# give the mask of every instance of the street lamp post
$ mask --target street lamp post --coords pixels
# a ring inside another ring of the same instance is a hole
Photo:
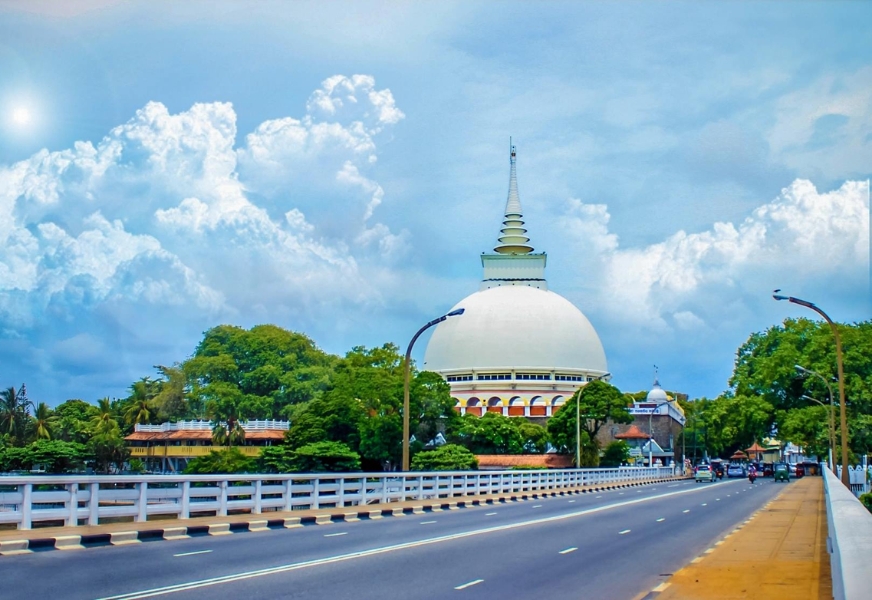
[[[844,374],[842,348],[840,336],[837,326],[825,312],[813,303],[798,298],[773,294],[773,298],[778,301],[786,300],[790,302],[813,310],[826,320],[832,331],[835,340],[839,390],[841,443],[841,458],[842,468],[841,481],[846,487],[850,487],[848,467],[848,434],[844,382]]]
[[[804,395],[800,398],[812,401],[826,408],[828,407],[829,417],[829,459],[830,469],[834,468],[833,457],[835,442],[834,419],[834,415],[832,403],[827,404],[819,400],[807,395]]]
[[[580,397],[576,397],[576,468],[580,468],[580,401]],[[611,373],[607,372],[593,379],[592,381],[599,381],[611,375]]]
[[[834,457],[835,451],[835,435],[834,412],[834,407],[833,403],[834,397],[832,387],[828,379],[818,372],[810,369],[805,368],[799,365],[795,365],[796,370],[801,373],[815,376],[822,380],[828,390],[829,398],[829,415],[831,439],[830,454],[830,469],[835,469]],[[806,395],[802,397],[812,399]]]
[[[403,411],[403,433],[402,456],[402,470],[405,472],[409,471],[410,463],[410,393],[410,358],[413,347],[419,336],[427,329],[444,321],[449,317],[462,315],[464,311],[463,307],[452,311],[436,319],[430,321],[419,329],[412,338],[409,344],[405,355],[404,366],[404,388]]]

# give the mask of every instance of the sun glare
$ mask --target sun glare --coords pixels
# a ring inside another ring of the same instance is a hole
[[[31,114],[29,110],[23,107],[19,107],[14,109],[12,115],[12,120],[16,125],[23,126],[28,125],[31,121]]]

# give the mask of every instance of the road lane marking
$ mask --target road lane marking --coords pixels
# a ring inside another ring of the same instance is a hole
[[[628,529],[625,529],[627,530],[623,530],[617,533],[620,535],[623,535],[628,533],[632,530]]]
[[[491,513],[486,513],[485,516],[492,516],[497,514],[497,512],[489,512]]]
[[[662,522],[666,519],[664,518],[660,518],[655,521],[657,522]]]
[[[600,496],[596,496],[597,499],[602,498],[601,494]]]
[[[575,500],[569,500],[568,503],[574,503],[577,501]]]
[[[325,534],[324,537],[334,537],[347,535],[347,532],[341,532],[337,533]]]
[[[677,487],[681,484],[673,484],[675,485],[670,485],[666,487],[669,488]]]
[[[541,505],[536,505],[532,506],[532,508],[540,508],[543,506]]]
[[[701,506],[707,506],[707,503],[702,503]]]
[[[688,490],[677,491],[641,498],[617,502],[561,515],[540,518],[446,535],[326,557],[238,573],[137,591],[106,597],[98,600],[137,600],[245,580],[318,566],[343,562],[365,557],[389,553],[482,535],[566,520],[594,514],[614,509],[681,495],[692,494],[707,488],[694,487]]]
[[[199,551],[195,551],[183,553],[175,554],[172,556],[177,557],[181,557],[210,553],[214,551],[212,550],[203,550]]]
[[[619,492],[619,495],[624,495],[624,492]]]
[[[688,513],[691,511],[688,509],[686,510],[684,510],[683,513]]]
[[[558,552],[560,553],[558,554],[564,555],[575,551],[579,548],[575,547],[571,547]]]
[[[482,583],[484,580],[482,579],[479,579],[472,581],[455,587],[454,589],[457,590],[462,590],[475,585]]]
[[[720,498],[717,498],[716,501],[720,501]]]
[[[438,521],[432,520],[430,521],[425,521],[420,523],[421,525],[432,524],[436,523]]]

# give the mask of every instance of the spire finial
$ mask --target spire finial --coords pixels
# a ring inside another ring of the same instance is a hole
[[[517,185],[516,162],[516,149],[510,136],[510,173],[509,190],[505,210],[503,225],[495,252],[502,254],[528,254],[533,251],[533,247],[529,245],[529,238],[525,236],[526,231],[522,217],[522,210]]]

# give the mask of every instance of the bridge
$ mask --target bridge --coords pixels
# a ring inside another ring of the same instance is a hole
[[[831,472],[780,485],[764,478],[753,485],[742,479],[700,485],[667,468],[621,469],[535,471],[289,475],[64,477],[3,477],[0,481],[0,571],[3,598],[200,598],[495,598],[725,598],[730,597],[867,598],[872,580],[863,562],[872,550],[872,516]]]

